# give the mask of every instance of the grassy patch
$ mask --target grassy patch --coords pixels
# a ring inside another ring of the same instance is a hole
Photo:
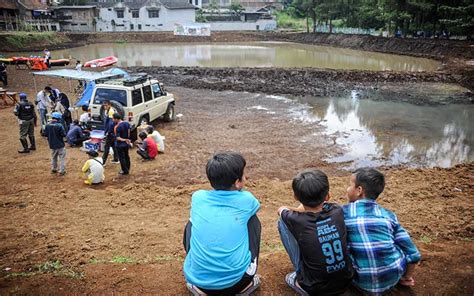
[[[13,272],[6,275],[6,278],[28,277],[40,274],[52,274],[56,276],[66,277],[74,279],[79,279],[83,278],[84,274],[76,271],[71,268],[65,266],[58,260],[53,261],[48,261],[38,265],[31,271],[23,272]]]
[[[59,35],[53,32],[39,32],[35,33],[23,32],[16,32],[11,34],[5,38],[8,43],[12,46],[20,49],[32,43],[48,44],[52,45],[57,44],[62,42],[64,40]]]
[[[276,252],[280,252],[285,251],[285,250],[284,246],[280,243],[275,243],[277,244],[262,242],[260,248],[261,252],[267,252],[271,253]]]
[[[432,238],[426,235],[422,235],[420,238],[421,241],[426,244],[430,244],[433,241]]]
[[[119,44],[124,44],[128,42],[126,39],[118,39],[113,42]]]
[[[112,263],[127,264],[134,263],[134,260],[132,258],[123,256],[114,256],[110,262]]]
[[[281,29],[290,29],[301,30],[306,29],[306,19],[302,18],[297,18],[292,16],[286,12],[285,11],[281,11],[276,13],[277,26]],[[310,19],[309,24],[310,28],[312,26],[312,22]]]

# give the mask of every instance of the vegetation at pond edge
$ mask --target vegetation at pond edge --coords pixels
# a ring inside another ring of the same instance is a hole
[[[356,0],[348,2],[344,0],[285,0],[285,14],[276,14],[284,19],[288,16],[296,18],[311,20],[317,25],[328,25],[330,30],[334,27],[341,26],[365,29],[386,30],[391,33],[399,31],[404,35],[409,34],[417,34],[417,31],[423,31],[423,37],[428,37],[443,31],[456,35],[472,37],[474,26],[474,6],[472,0],[439,0],[435,1],[429,0]],[[286,21],[281,20],[281,24],[285,27]],[[315,26],[308,26],[308,32],[310,27]]]
[[[35,33],[27,32],[9,32],[9,34],[3,38],[6,43],[10,46],[12,50],[21,50],[25,48],[34,44],[45,47],[52,46],[63,43],[69,41],[69,40],[65,35],[54,32],[33,32]]]

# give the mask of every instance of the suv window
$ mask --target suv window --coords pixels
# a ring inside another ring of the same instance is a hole
[[[144,86],[143,89],[143,94],[145,102],[147,102],[153,99],[153,98],[150,86]]]
[[[159,84],[152,84],[153,93],[155,98],[161,96],[162,94],[161,88],[160,88]]]
[[[143,101],[141,90],[140,88],[132,91],[132,106],[134,106],[142,103]]]
[[[96,91],[94,99],[94,104],[98,105],[102,104],[104,100],[116,101],[120,103],[121,105],[126,106],[127,106],[127,94],[125,90],[110,89],[102,88],[97,88]]]

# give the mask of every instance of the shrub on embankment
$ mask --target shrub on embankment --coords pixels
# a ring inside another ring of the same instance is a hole
[[[6,34],[0,34],[0,51],[26,51],[41,50],[45,48],[55,48],[59,45],[64,44],[71,41],[65,34],[63,34],[52,32],[13,32]]]

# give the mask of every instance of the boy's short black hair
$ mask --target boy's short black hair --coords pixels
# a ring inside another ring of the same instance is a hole
[[[359,168],[352,173],[355,175],[355,187],[361,186],[364,190],[366,197],[375,200],[383,192],[385,184],[385,178],[383,174],[377,170],[373,168]]]
[[[292,187],[295,197],[305,206],[311,207],[315,207],[321,205],[324,201],[329,192],[329,183],[327,175],[323,172],[319,170],[306,170],[297,174],[294,178],[292,182]]]
[[[153,133],[154,129],[154,127],[150,125],[148,127],[147,125],[146,132],[149,134]]]
[[[83,105],[82,108],[82,110],[88,112],[88,110],[89,106],[87,105]]]
[[[206,173],[209,180],[212,186],[216,190],[227,190],[231,189],[234,184],[237,180],[242,180],[246,163],[245,159],[241,154],[233,152],[224,152],[222,153],[216,153],[208,162],[206,166]]]
[[[142,132],[139,133],[139,138],[143,140],[147,138],[147,133],[146,133],[142,131]]]
[[[47,91],[52,91],[52,88],[49,86],[47,86],[43,89]]]
[[[79,125],[79,120],[73,120],[73,124],[75,125]]]
[[[113,119],[121,119],[119,120],[123,119],[121,115],[118,113],[114,113],[113,115]]]
[[[103,105],[111,105],[111,104],[110,100],[106,99],[104,100],[103,101]]]
[[[98,152],[94,150],[90,150],[86,152],[89,156],[94,157],[94,158],[99,156]]]

